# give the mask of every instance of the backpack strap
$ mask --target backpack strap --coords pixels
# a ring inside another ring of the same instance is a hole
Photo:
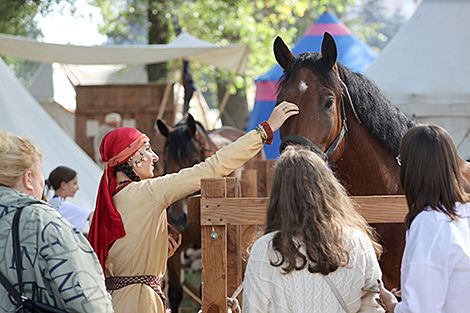
[[[14,216],[12,225],[13,245],[14,257],[16,265],[17,279],[18,277],[19,293],[24,296],[24,289],[22,277],[22,268],[23,270],[22,261],[22,256],[20,244],[19,231],[19,222],[21,213],[23,208],[18,208]]]

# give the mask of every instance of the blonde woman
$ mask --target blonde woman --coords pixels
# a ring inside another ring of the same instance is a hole
[[[22,256],[22,274],[25,297],[70,312],[113,312],[111,301],[105,287],[103,274],[97,258],[86,238],[62,218],[60,214],[47,203],[41,200],[44,187],[44,178],[42,174],[42,155],[37,146],[27,139],[7,132],[0,132],[0,271],[17,290],[18,280],[13,254],[12,231],[12,220],[18,210],[22,210],[19,223],[19,233]],[[0,312],[17,312],[19,305],[14,298],[4,288],[0,286]]]
[[[275,164],[272,189],[267,212],[266,232],[252,247],[245,275],[243,302],[243,313],[264,312],[317,312],[321,313],[356,312],[384,312],[376,302],[376,295],[362,289],[367,288],[379,289],[377,280],[381,278],[381,273],[377,259],[381,256],[382,248],[377,242],[375,233],[356,211],[346,193],[324,161],[311,151],[297,147],[288,147]]]

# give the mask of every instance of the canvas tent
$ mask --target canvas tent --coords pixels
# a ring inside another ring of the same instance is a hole
[[[27,137],[40,146],[45,157],[43,161],[43,174],[46,178],[55,167],[62,165],[72,168],[77,172],[80,188],[75,197],[66,199],[88,210],[94,209],[98,186],[101,176],[101,170],[95,163],[62,129],[47,113],[10,71],[4,62],[0,57],[0,130],[10,132]]]
[[[144,65],[136,65],[132,66],[122,65],[82,65],[55,63],[42,63],[30,82],[29,86],[29,90],[34,97],[45,109],[51,116],[66,132],[73,139],[75,139],[75,119],[76,99],[75,86],[97,85],[110,84],[143,84],[148,82],[147,72]]]
[[[121,45],[86,46],[63,45],[44,43],[30,39],[8,35],[0,34],[0,55],[7,55],[33,61],[49,63],[84,64],[96,64],[100,65],[107,64],[148,64],[164,62],[175,59],[182,59],[199,62],[203,64],[212,65],[222,69],[233,70],[241,73],[245,73],[249,49],[248,45],[231,44],[223,46],[201,40],[192,36],[188,33],[182,32],[175,40],[168,44],[138,45],[125,46]]]
[[[35,40],[8,35],[0,34],[0,55],[7,55],[38,62],[53,63],[51,77],[65,75],[73,82],[74,78],[70,74],[70,69],[66,71],[58,70],[58,65],[54,66],[54,62],[66,64],[95,65],[116,64],[139,65],[163,62],[175,59],[182,59],[199,62],[203,64],[212,65],[219,68],[244,73],[246,69],[249,50],[248,45],[232,44],[222,46],[195,38],[188,33],[182,32],[174,41],[168,44],[122,46],[124,45],[80,46],[51,44],[39,42]],[[54,98],[61,98],[63,102],[70,102],[72,92],[66,79],[57,84],[66,85],[67,92],[56,92],[54,81],[50,84],[39,82],[40,88],[45,88],[39,92],[53,94],[47,97],[45,106],[60,123],[70,125],[65,127],[68,133],[73,134],[73,127],[66,121],[70,119],[69,115],[56,105]],[[220,107],[225,107],[223,102]],[[67,93],[67,97],[62,96]]]
[[[324,32],[329,32],[334,38],[336,42],[338,50],[338,61],[353,71],[358,72],[363,72],[377,56],[377,53],[359,39],[334,15],[327,11],[321,15],[319,19],[304,33],[302,37],[291,50],[296,55],[304,52],[313,51],[321,52],[321,45]],[[261,76],[256,81],[256,92],[254,108],[249,118],[247,128],[249,130],[253,129],[261,122],[268,119],[276,101],[276,85],[283,72],[282,68],[277,63],[268,72]],[[279,146],[281,142],[278,131],[274,136],[273,144],[264,148],[269,159],[276,159],[279,155]]]
[[[466,136],[470,130],[470,82],[468,78],[468,71],[470,67],[469,47],[470,39],[470,2],[466,0],[423,0],[411,18],[384,49],[376,60],[364,74],[370,78],[381,88],[393,103],[407,113],[417,118],[421,121],[434,123],[443,127],[451,134],[461,156],[467,160],[470,156],[470,139]]]

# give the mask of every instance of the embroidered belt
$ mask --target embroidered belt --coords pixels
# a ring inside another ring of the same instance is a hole
[[[161,280],[159,277],[151,275],[142,275],[138,276],[124,276],[106,277],[106,286],[107,290],[117,290],[130,285],[135,284],[144,284],[152,288],[162,300],[165,310],[165,312],[170,313],[171,309],[166,309],[166,297],[161,287]]]

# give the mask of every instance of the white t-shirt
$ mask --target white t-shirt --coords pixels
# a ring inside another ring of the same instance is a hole
[[[258,239],[252,247],[245,274],[243,297],[243,313],[264,312],[277,313],[286,312],[333,313],[344,312],[338,300],[320,273],[310,273],[307,268],[284,275],[281,267],[275,267],[270,264],[271,260],[278,260],[272,247],[272,238],[276,232],[272,232]],[[363,233],[359,231],[353,231],[351,236],[345,239],[345,246],[348,250],[350,259],[347,267],[341,267],[328,275],[343,298],[350,312],[381,312],[385,311],[376,303],[377,294],[363,291],[363,287],[378,290],[377,279],[381,279],[381,271],[370,239]]]
[[[48,203],[54,208],[68,221],[76,228],[81,232],[83,232],[84,228],[91,213],[91,211],[84,209],[79,206],[72,203],[66,201],[62,197],[55,195]]]
[[[406,242],[401,269],[402,302],[398,303],[394,310],[396,313],[421,312],[431,313],[438,312],[446,313],[465,312],[470,312],[470,226],[469,222],[470,204],[464,204],[456,203],[456,211],[462,217],[457,221],[452,221],[447,215],[430,209],[419,213],[413,221],[406,235]]]

